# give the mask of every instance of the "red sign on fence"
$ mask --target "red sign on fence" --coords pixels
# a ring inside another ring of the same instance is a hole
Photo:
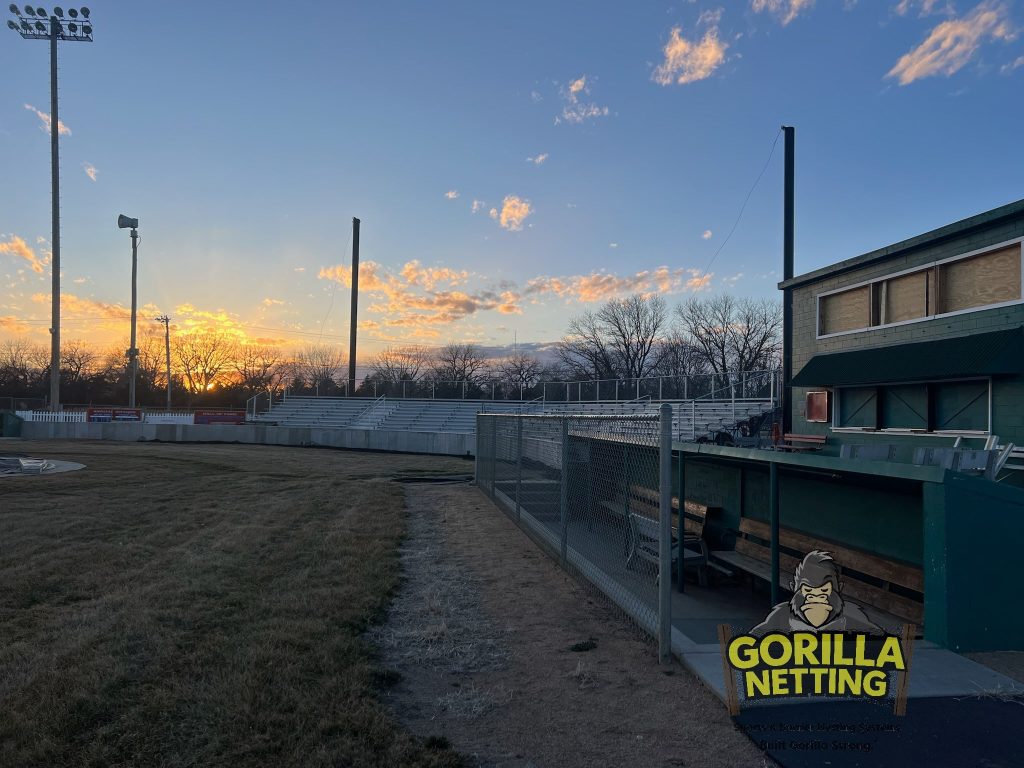
[[[123,408],[98,407],[87,409],[87,422],[139,422],[143,419],[141,409]]]
[[[245,412],[232,410],[196,410],[194,416],[194,424],[245,424]]]

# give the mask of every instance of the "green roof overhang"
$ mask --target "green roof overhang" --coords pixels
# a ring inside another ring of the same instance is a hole
[[[792,386],[846,386],[914,381],[926,381],[983,376],[1024,374],[1024,326],[1012,329],[930,341],[909,343],[826,354],[815,355],[792,379]]]

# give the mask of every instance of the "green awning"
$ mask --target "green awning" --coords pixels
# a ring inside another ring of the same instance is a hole
[[[956,378],[1024,373],[1024,326],[1017,328],[932,341],[909,343],[827,354],[815,355],[792,379],[793,386],[841,386],[911,381],[926,381]]]

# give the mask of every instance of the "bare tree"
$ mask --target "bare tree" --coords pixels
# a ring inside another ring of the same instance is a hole
[[[235,348],[234,340],[222,331],[200,331],[191,333],[180,333],[175,336],[172,351],[178,363],[184,383],[189,392],[196,394],[209,391],[222,375],[231,370],[231,363],[234,358]]]
[[[0,391],[13,394],[26,395],[40,378],[38,363],[43,359],[48,366],[48,351],[36,346],[23,339],[9,339],[0,345]]]
[[[308,387],[319,391],[330,391],[338,386],[338,378],[344,370],[346,359],[340,348],[325,344],[308,344],[297,352],[295,360],[295,369],[297,377]]]
[[[494,365],[493,369],[497,377],[510,393],[516,397],[520,397],[525,391],[530,389],[539,383],[543,368],[540,362],[534,357],[525,353],[516,353],[511,356],[499,361]]]
[[[388,383],[417,380],[421,372],[429,361],[430,356],[428,351],[420,346],[411,345],[398,347],[389,347],[376,355],[371,363],[371,380]]]
[[[487,370],[488,361],[476,345],[451,342],[434,352],[430,364],[429,377],[436,382],[463,382],[476,383]]]
[[[781,339],[781,304],[767,299],[736,298],[726,293],[717,297],[705,298],[694,297],[676,309],[676,331],[690,342],[698,354],[714,373],[723,375],[769,369],[777,366]]]
[[[239,384],[249,395],[274,389],[280,383],[280,371],[282,356],[281,351],[276,347],[254,344],[243,344],[238,346],[232,365],[239,378]]]
[[[666,329],[668,313],[664,298],[657,295],[646,296],[637,294],[623,299],[612,299],[595,312],[588,312],[570,319],[567,334],[559,343],[557,351],[560,361],[571,374],[581,378],[640,378],[650,375],[657,367],[662,351],[661,343]]]
[[[62,378],[70,384],[74,384],[90,377],[96,370],[100,361],[100,356],[92,349],[88,347],[82,342],[72,340],[61,345],[61,362]]]

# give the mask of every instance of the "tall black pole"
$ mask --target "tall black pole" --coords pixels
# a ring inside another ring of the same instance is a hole
[[[794,189],[795,127],[783,126],[785,138],[784,223],[784,251],[783,280],[790,280],[794,275]],[[792,290],[786,287],[783,298],[783,317],[782,390],[781,394],[782,412],[782,430],[784,434],[792,432],[792,392],[791,388],[792,368],[792,343],[793,321]]]
[[[132,283],[131,318],[131,338],[128,352],[130,372],[129,387],[129,407],[134,408],[136,404],[136,386],[138,350],[136,346],[137,280],[137,243],[138,237],[136,228],[132,227],[130,234],[132,243]]]
[[[60,235],[59,192],[59,159],[58,138],[59,134],[57,44],[60,25],[56,16],[50,18],[50,64],[51,110],[50,130],[51,134],[51,200],[52,226],[51,243],[52,249],[51,270],[52,274],[51,293],[52,306],[51,331],[50,410],[60,411]]]
[[[351,299],[350,335],[348,397],[353,396],[356,386],[356,358],[357,336],[358,295],[359,245],[360,219],[353,217],[353,229]]]
[[[169,412],[171,408],[171,367],[170,356],[169,333],[169,326],[170,318],[166,315],[162,315],[155,320],[165,323],[165,338],[166,370],[167,379],[166,388],[166,408]]]

